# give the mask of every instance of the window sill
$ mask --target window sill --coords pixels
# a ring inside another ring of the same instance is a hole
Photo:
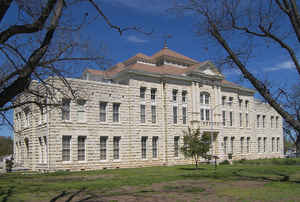
[[[60,161],[64,164],[72,164],[74,162],[70,160],[71,161]]]
[[[108,162],[107,158],[106,160],[100,160],[99,162],[103,163]]]
[[[121,162],[121,159],[113,159],[112,162]]]

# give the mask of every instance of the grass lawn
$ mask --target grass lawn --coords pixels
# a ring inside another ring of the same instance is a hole
[[[266,160],[243,161],[237,162],[233,165],[219,165],[216,173],[212,165],[201,165],[199,170],[195,170],[192,165],[182,166],[156,167],[91,171],[73,172],[59,172],[47,174],[29,173],[13,173],[0,175],[0,201],[92,201],[300,201],[300,159],[291,160],[278,159]]]

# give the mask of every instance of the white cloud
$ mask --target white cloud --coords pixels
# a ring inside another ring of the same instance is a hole
[[[138,37],[134,35],[131,35],[127,37],[127,40],[134,43],[145,43],[149,41],[144,39],[138,38]]]
[[[291,70],[295,68],[295,67],[294,63],[290,60],[286,61],[285,61],[276,65],[273,67],[268,68],[264,69],[264,71],[269,72],[281,70]]]

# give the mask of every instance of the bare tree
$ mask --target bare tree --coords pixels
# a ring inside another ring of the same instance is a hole
[[[41,106],[50,104],[57,105],[61,104],[54,100],[53,90],[55,88],[47,77],[58,77],[65,85],[73,97],[76,97],[65,77],[78,70],[80,65],[84,62],[90,64],[90,63],[102,66],[107,63],[104,50],[94,45],[92,45],[86,40],[84,40],[79,36],[84,35],[84,29],[88,24],[104,21],[105,25],[122,34],[124,31],[131,30],[141,31],[138,27],[120,27],[112,23],[109,18],[105,14],[100,5],[93,0],[0,0],[0,56],[1,60],[0,77],[0,116],[3,122],[9,121],[6,115],[7,111],[20,106],[33,103]],[[30,94],[34,99],[23,100],[16,98],[23,93]],[[39,86],[43,85],[43,91],[33,86],[32,80],[38,80]],[[87,7],[87,9],[77,9],[83,6]],[[14,15],[16,19],[15,21],[10,18]],[[49,102],[44,102],[46,98]]]
[[[248,63],[253,57],[255,52],[255,48],[263,46],[271,46],[281,52],[285,52],[291,59],[300,77],[300,67],[298,59],[296,55],[296,51],[299,47],[300,37],[300,24],[299,1],[293,0],[267,0],[263,1],[259,0],[192,0],[182,1],[178,0],[175,5],[175,9],[180,12],[188,11],[194,13],[197,17],[197,34],[203,37],[207,37],[222,47],[227,56],[225,61],[229,62],[234,68],[238,68],[246,79],[251,83],[260,94],[285,120],[299,135],[300,129],[300,120],[295,117],[288,109],[281,105],[285,98],[282,94],[287,93],[287,89],[280,90],[271,88],[268,83],[260,79],[252,73]],[[296,143],[300,144],[300,141]]]

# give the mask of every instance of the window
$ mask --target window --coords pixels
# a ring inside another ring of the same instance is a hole
[[[106,120],[106,110],[107,102],[100,102],[100,120],[101,122],[105,122]]]
[[[271,128],[273,128],[273,123],[274,117],[272,115],[270,119],[271,123]]]
[[[226,97],[227,96],[222,96],[222,105],[224,106],[225,105]]]
[[[141,138],[141,155],[142,159],[146,159],[147,147],[147,136],[146,138],[145,136]]]
[[[140,105],[140,119],[141,123],[145,123],[145,105]]]
[[[276,151],[279,152],[279,141],[280,139],[281,138],[277,137],[276,142],[276,149],[277,147]]]
[[[43,157],[44,163],[47,163],[48,159],[48,146],[47,137],[45,136],[43,137],[44,143],[44,148],[43,146],[44,151],[43,153],[44,155],[44,159]]]
[[[105,160],[108,158],[106,157],[107,151],[107,141],[108,137],[106,136],[101,136],[100,139],[100,160]]]
[[[24,110],[25,118],[25,127],[29,127],[30,125],[30,121],[31,123],[30,118],[30,110],[27,106]]]
[[[275,124],[276,126],[274,127],[278,128],[278,122],[279,118],[280,117],[276,116],[276,120]]]
[[[183,124],[186,124],[187,120],[187,112],[186,107],[182,107],[182,114]]]
[[[226,111],[222,111],[222,114],[223,126],[226,126]]]
[[[40,109],[39,125],[40,124],[44,124],[42,123],[46,122],[46,107],[41,106]]]
[[[174,157],[178,157],[179,155],[179,136],[175,136],[174,139]]]
[[[230,114],[230,126],[233,126],[233,112],[231,110],[229,116]]]
[[[242,104],[243,100],[241,99],[239,99],[239,110],[243,109],[242,108]]]
[[[42,139],[41,137],[38,138],[39,140],[40,149],[39,154],[39,163],[43,163],[44,162],[44,158],[43,160],[44,156],[44,151],[43,146],[44,148],[43,144]]]
[[[200,117],[203,122],[204,120],[204,109],[200,109]]]
[[[223,144],[224,148],[224,154],[227,154],[227,139],[229,138],[225,137],[224,138],[224,146]]]
[[[272,146],[272,152],[274,152],[274,149],[275,139],[276,138],[272,137],[271,148]]]
[[[72,100],[64,98],[62,100],[62,120],[70,120],[70,101]]]
[[[119,112],[120,104],[118,103],[113,103],[113,122],[119,122]]]
[[[258,140],[258,146],[257,144],[258,148],[258,153],[262,152],[261,151],[261,137],[259,137]]]
[[[265,136],[263,139],[263,152],[266,152],[266,146],[267,138]]]
[[[233,155],[234,151],[234,137],[231,137],[231,152]]]
[[[113,140],[113,158],[116,159],[114,160],[119,159],[119,149],[120,137],[114,137]]]
[[[231,107],[233,103],[233,97],[229,97],[229,103],[228,103]]]
[[[156,97],[156,93],[157,89],[155,88],[151,88],[151,100],[154,101],[155,101]]]
[[[244,151],[243,152],[244,147],[244,137],[241,137],[240,142],[240,147],[241,155]]]
[[[71,136],[62,136],[62,161],[70,161],[70,157],[71,147],[70,148],[71,142]]]
[[[140,98],[145,99],[145,94],[146,88],[145,87],[141,87],[140,90]]]
[[[175,103],[177,100],[177,92],[179,92],[175,89],[173,89],[172,94],[172,98]]]
[[[176,124],[177,124],[177,106],[173,106],[173,123]]]
[[[249,105],[249,101],[247,99],[245,102],[245,109],[248,110]]]
[[[78,100],[77,101],[78,106],[77,113],[78,117],[78,121],[83,122],[84,122],[86,118],[85,115],[85,108],[86,100],[80,99]]]
[[[85,159],[85,143],[86,137],[84,136],[79,136],[78,139],[78,161],[84,161]]]
[[[209,121],[210,119],[210,110],[208,109],[206,109],[205,112],[206,121]]]
[[[246,119],[246,127],[249,127],[249,114],[247,112],[245,117]]]
[[[239,113],[240,123],[240,127],[243,127],[243,124],[242,113]]]
[[[257,115],[257,128],[259,128],[260,115]]]
[[[209,93],[205,92],[201,92],[200,95],[200,104],[203,104],[208,105],[209,104],[209,100],[210,96]]]
[[[152,138],[152,156],[153,158],[157,158],[157,157],[158,149],[157,151],[158,145],[158,138],[159,137],[155,136],[153,137]]]
[[[267,116],[263,115],[262,118],[262,127],[265,128],[265,117]]]
[[[246,141],[247,147],[247,153],[250,153],[250,137],[247,137],[247,143]]]
[[[187,101],[187,91],[182,91],[182,103],[186,103]]]
[[[153,106],[152,104],[151,108],[152,122],[152,123],[156,123],[156,106]]]

